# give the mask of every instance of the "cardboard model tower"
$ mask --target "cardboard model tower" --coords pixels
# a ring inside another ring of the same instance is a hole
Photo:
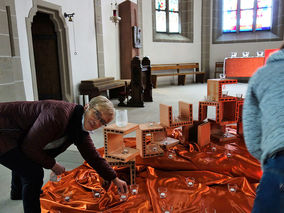
[[[204,121],[207,117],[207,112],[208,106],[214,106],[216,109],[216,116],[215,120],[207,119],[210,123],[212,132],[211,136],[221,141],[232,139],[236,136],[226,132],[226,125],[233,124],[237,123],[237,133],[242,135],[242,124],[241,120],[242,112],[242,108],[244,100],[242,97],[229,96],[227,91],[224,89],[225,85],[230,84],[237,84],[237,80],[233,79],[209,79],[207,82],[207,100],[199,102],[199,122]]]

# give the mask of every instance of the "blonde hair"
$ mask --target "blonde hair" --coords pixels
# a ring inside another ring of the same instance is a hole
[[[114,106],[112,102],[110,100],[103,96],[97,96],[93,98],[92,98],[89,103],[89,108],[93,108],[97,110],[98,110],[109,118],[109,122],[113,119],[115,112]]]

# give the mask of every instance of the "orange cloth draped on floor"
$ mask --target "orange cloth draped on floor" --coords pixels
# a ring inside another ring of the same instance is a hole
[[[64,173],[59,182],[48,182],[43,188],[43,193],[41,196],[41,205],[43,213],[53,212],[62,213],[97,212],[131,212],[135,213],[152,212],[162,212],[166,210],[173,212],[195,213],[206,212],[219,212],[223,213],[232,212],[251,212],[255,196],[255,191],[261,177],[262,173],[259,162],[250,155],[246,149],[242,139],[238,139],[232,141],[211,143],[204,147],[200,147],[196,144],[178,145],[165,152],[165,156],[144,159],[139,156],[136,159],[136,182],[139,186],[138,195],[133,195],[129,192],[127,201],[121,201],[115,185],[111,185],[107,192],[101,185],[101,180],[96,172],[86,163],[70,171]],[[129,184],[129,168],[125,167],[115,168],[120,178],[126,180]],[[157,189],[162,186],[167,188],[167,198],[160,198]],[[195,183],[193,187],[188,187],[185,180],[187,176],[195,178]],[[125,141],[127,146],[135,147],[135,138],[126,138]],[[227,184],[237,184],[237,192],[229,192]],[[91,190],[100,191],[101,197],[96,199]],[[225,152],[228,149],[233,156],[227,157]],[[170,159],[168,154],[172,154],[174,157]],[[102,153],[104,149],[98,149]],[[67,197],[71,199],[64,199]]]

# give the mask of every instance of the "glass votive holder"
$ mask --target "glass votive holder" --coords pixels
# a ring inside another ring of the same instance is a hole
[[[209,101],[213,101],[213,98],[210,96],[204,96],[204,101],[211,102]]]
[[[173,206],[167,206],[164,204],[161,208],[163,213],[172,213],[173,211]]]
[[[151,127],[157,125],[157,122],[150,122],[149,125]]]
[[[155,152],[159,151],[158,150],[158,149],[157,145],[153,145],[152,147],[152,151]]]
[[[68,191],[66,192],[65,192],[62,194],[64,199],[64,201],[69,202],[71,199],[72,195],[72,191]]]
[[[257,57],[263,57],[264,55],[264,51],[257,51],[256,54],[257,52]]]
[[[50,175],[50,181],[55,182],[59,182],[61,179],[61,177],[56,175],[53,171],[52,171]]]
[[[226,74],[222,73],[223,74],[219,74],[219,78],[222,80],[226,78]]]
[[[226,90],[222,90],[222,95],[223,97],[227,97],[228,95],[228,91]]]
[[[249,52],[247,51],[243,51],[242,54],[243,57],[249,57]]]
[[[225,151],[225,155],[227,158],[231,158],[232,157],[232,153],[228,150]]]
[[[204,209],[204,213],[216,213],[216,209],[214,208],[207,207]]]
[[[187,177],[185,178],[186,184],[189,188],[190,188],[194,187],[195,183],[195,179],[192,177]]]
[[[227,184],[228,190],[230,193],[236,193],[238,189],[238,185],[237,184],[229,183]]]
[[[165,187],[158,187],[158,192],[161,199],[163,199],[167,197],[167,188]]]
[[[121,193],[120,196],[120,201],[126,201],[128,198],[128,194],[126,193]]]
[[[123,148],[122,149],[121,153],[124,154],[128,154],[129,152],[129,150],[125,147]]]
[[[101,196],[102,189],[95,189],[93,190],[92,191],[93,197],[96,198],[100,198]]]
[[[118,127],[123,127],[127,126],[128,122],[128,118],[127,111],[126,109],[122,110],[115,110],[115,116],[116,120],[115,122]]]
[[[169,152],[168,155],[169,160],[170,159],[174,159],[176,157],[176,153],[174,152]]]
[[[215,144],[211,143],[210,142],[209,149],[211,152],[216,152],[217,150],[217,148]]]
[[[231,52],[231,58],[236,58],[237,56],[237,52]]]
[[[130,186],[130,191],[132,195],[137,195],[138,193],[139,185],[135,184],[131,185]]]
[[[243,94],[239,93],[237,95],[236,93],[236,97],[239,99],[242,99]]]

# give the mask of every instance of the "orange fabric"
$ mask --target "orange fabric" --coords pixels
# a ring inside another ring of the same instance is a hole
[[[263,66],[264,64],[264,57],[251,57],[247,58],[229,58],[225,59],[225,71],[226,77],[251,77],[257,69]]]
[[[43,213],[54,212],[71,213],[88,212],[131,212],[135,213],[140,212],[155,212],[159,213],[163,210],[172,210],[172,212],[190,212],[194,213],[205,212],[210,212],[213,208],[218,212],[251,212],[255,195],[255,191],[262,174],[259,162],[248,153],[241,138],[237,140],[220,143],[211,143],[204,147],[199,147],[195,144],[191,144],[186,146],[180,144],[165,152],[165,156],[142,159],[139,155],[136,159],[136,181],[139,186],[138,195],[133,195],[129,193],[127,201],[120,201],[120,196],[116,190],[116,186],[112,184],[107,192],[102,188],[100,179],[96,172],[86,163],[71,171],[65,172],[60,181],[56,183],[52,182],[48,182],[43,188],[43,193],[41,196],[41,205]],[[120,178],[129,181],[129,169],[125,167],[120,168],[115,168]],[[160,199],[157,189],[162,186],[167,187],[167,198]],[[185,180],[186,177],[194,177],[195,181],[194,187],[187,187]],[[237,192],[233,193],[228,191],[227,183],[237,184]],[[135,147],[135,138],[128,138],[124,140],[128,146]],[[92,194],[92,190],[101,190],[101,198],[95,198]],[[226,157],[226,150],[230,150],[232,157]],[[170,159],[168,157],[169,153],[174,154],[174,158]],[[70,197],[70,201],[64,201],[66,196]],[[217,151],[212,151],[213,145]]]

